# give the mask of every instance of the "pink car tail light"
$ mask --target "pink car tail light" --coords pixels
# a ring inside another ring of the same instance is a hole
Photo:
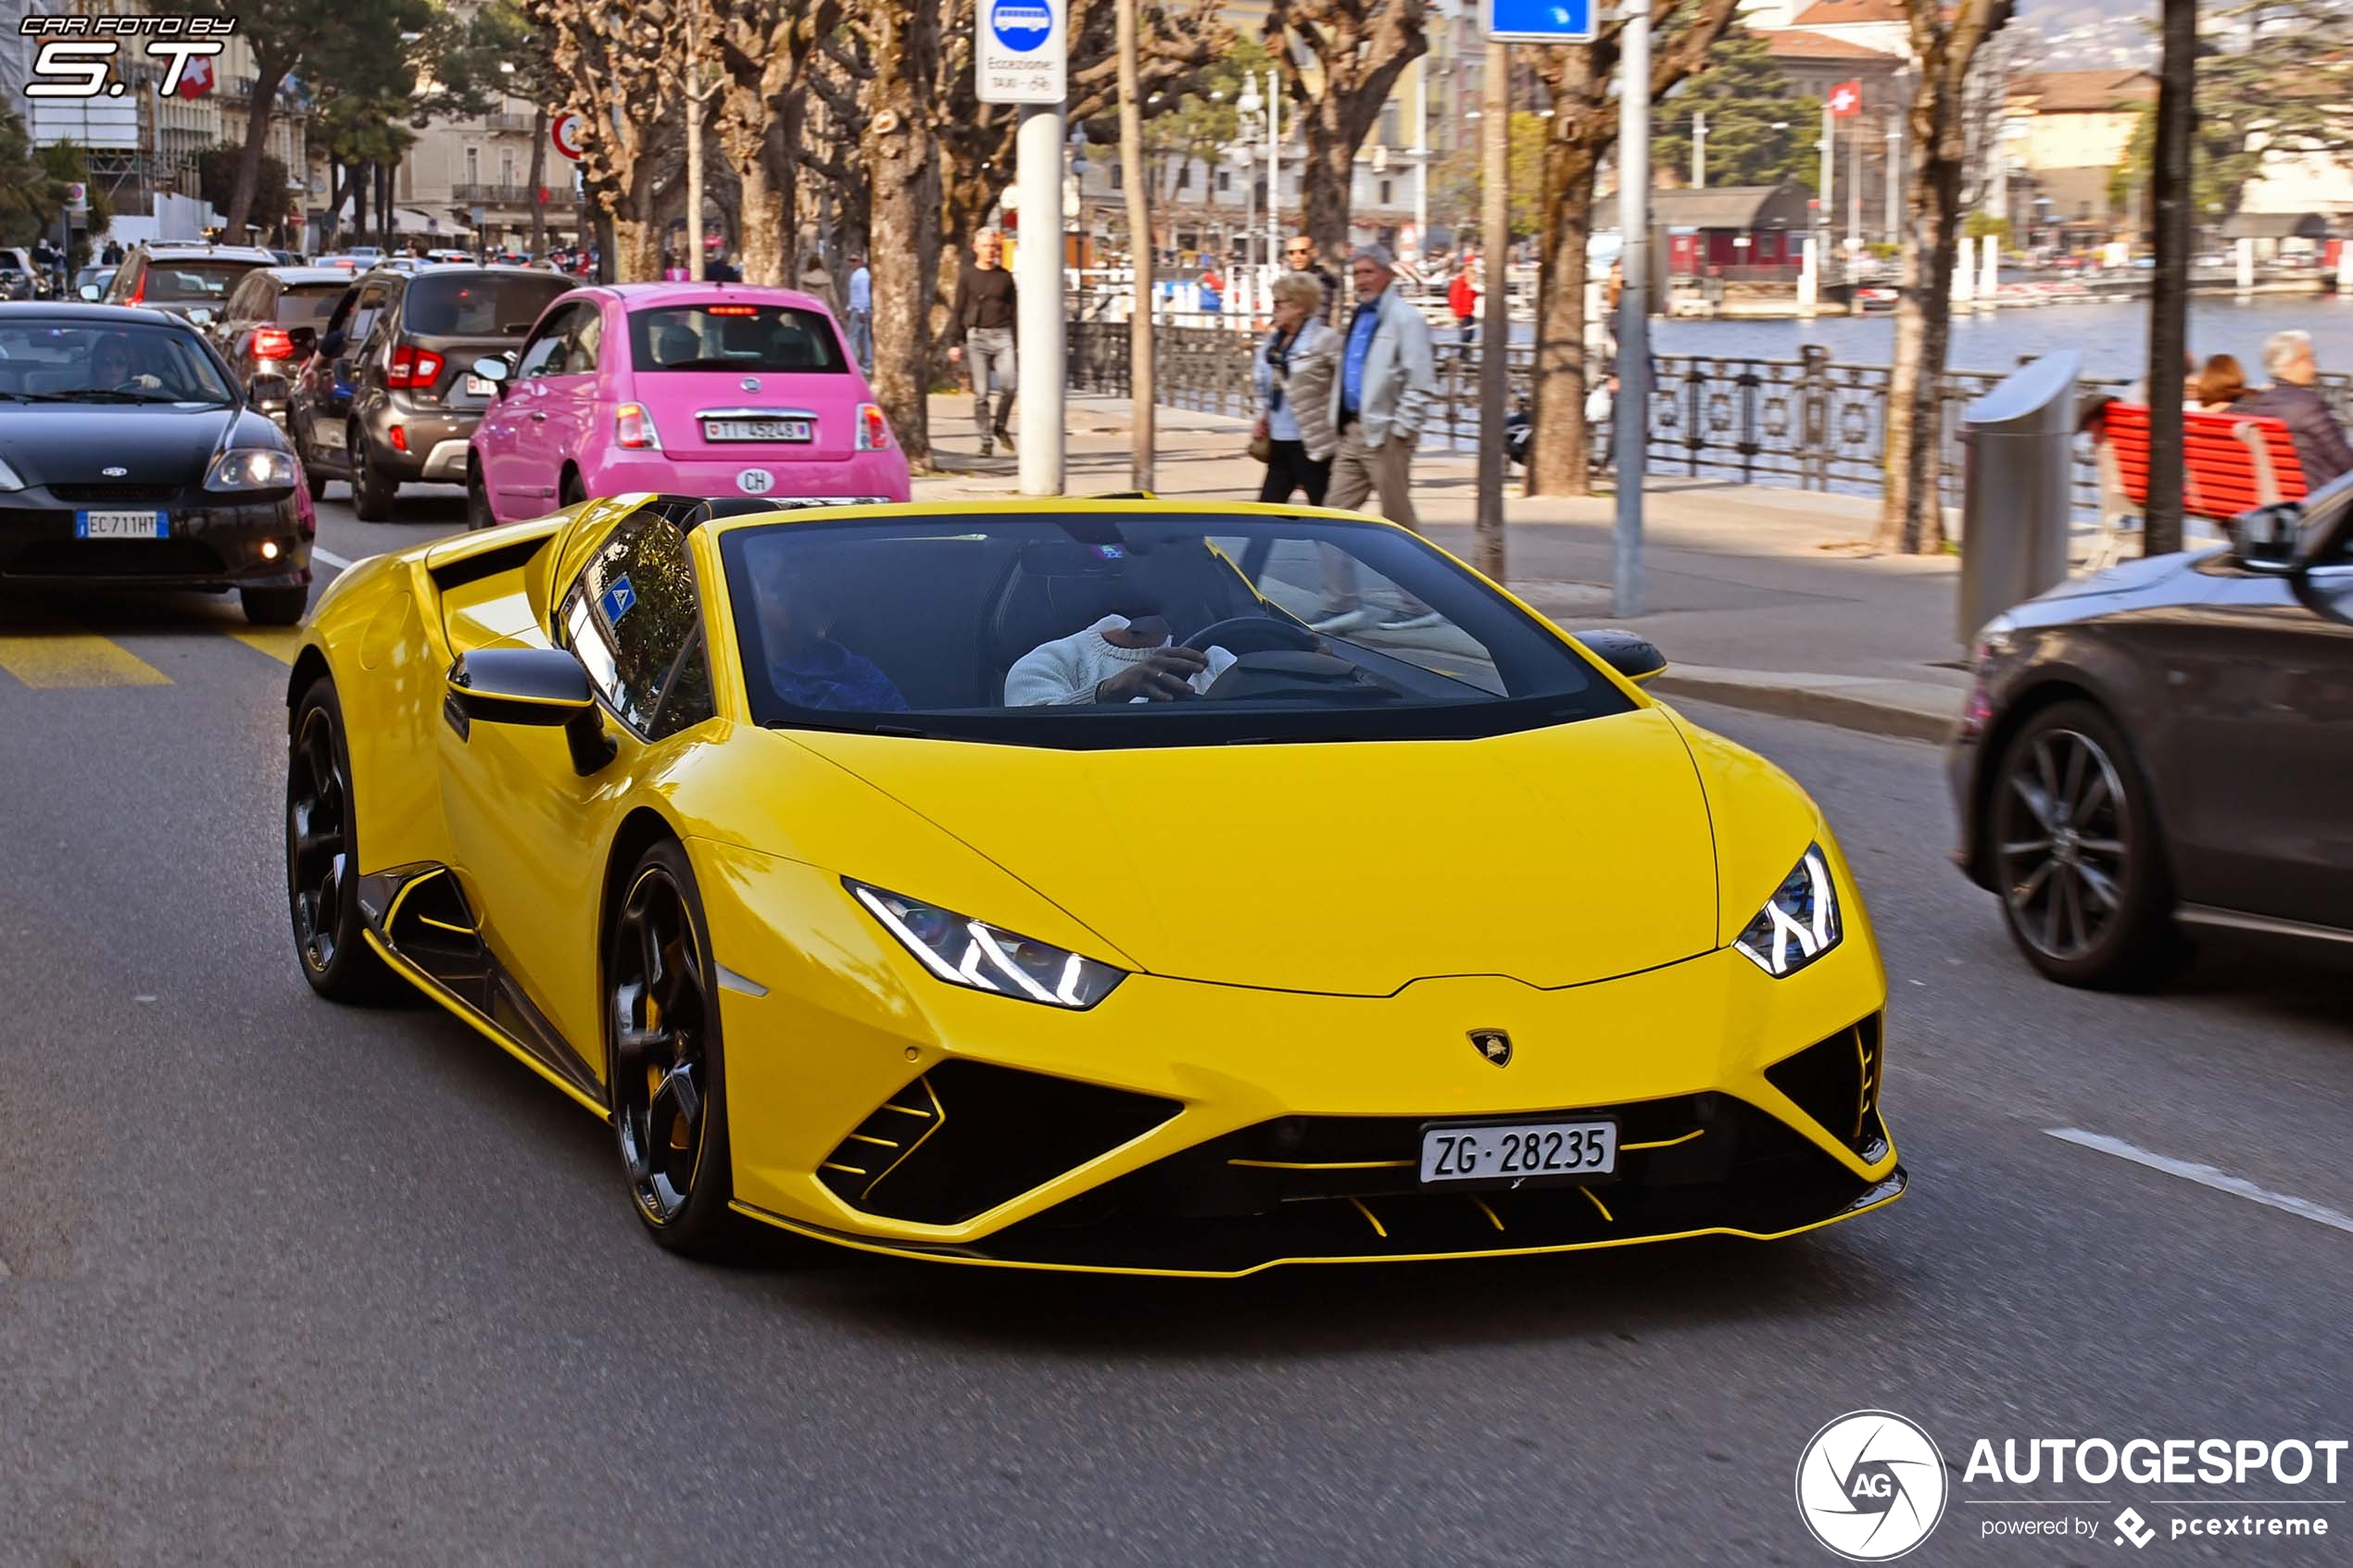
[[[862,403],[858,407],[856,423],[856,450],[887,450],[891,445],[890,429],[883,410],[875,403]]]
[[[661,444],[650,413],[641,403],[626,402],[615,407],[613,445],[625,449],[661,449]]]

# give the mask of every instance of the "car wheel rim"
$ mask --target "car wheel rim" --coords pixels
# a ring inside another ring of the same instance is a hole
[[[334,748],[332,721],[322,709],[309,713],[294,746],[289,766],[288,821],[289,885],[296,935],[306,962],[322,972],[334,962],[338,922],[347,868],[346,807],[348,792]]]
[[[704,986],[704,966],[682,891],[667,872],[656,867],[642,873],[625,901],[616,932],[610,997],[614,1041],[613,1090],[616,1132],[634,1197],[647,1220],[660,1226],[674,1222],[691,1198],[702,1154],[707,1105],[706,1039],[711,1010]]]
[[[2037,735],[2014,761],[2006,779],[1997,847],[2004,895],[2015,929],[2037,952],[2062,961],[2081,959],[2103,944],[2121,916],[2128,864],[2126,845],[2130,809],[2117,767],[2097,741],[2076,730],[2054,729]]]

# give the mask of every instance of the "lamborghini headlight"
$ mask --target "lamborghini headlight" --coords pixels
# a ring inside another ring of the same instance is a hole
[[[1735,940],[1733,946],[1769,974],[1782,978],[1805,967],[1838,945],[1843,934],[1835,892],[1823,853],[1818,846],[1810,846],[1802,859]]]
[[[844,884],[875,917],[938,978],[950,984],[1063,1008],[1083,1010],[1094,1006],[1126,977],[1123,971],[1038,941],[999,930],[977,920],[845,878]]]

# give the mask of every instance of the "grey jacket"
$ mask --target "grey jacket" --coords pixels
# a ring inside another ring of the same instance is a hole
[[[2347,471],[2353,471],[2353,450],[2324,397],[2310,387],[2279,383],[2233,405],[2233,414],[2279,418],[2289,430],[2308,490],[2317,490]]]
[[[1307,458],[1318,462],[1331,456],[1339,442],[1331,416],[1333,389],[1338,372],[1341,340],[1337,332],[1319,320],[1309,318],[1288,348],[1283,382],[1285,405],[1296,420]],[[1273,378],[1267,357],[1268,338],[1261,338],[1255,363],[1256,411],[1263,415],[1269,411],[1268,393]]]
[[[1378,303],[1378,319],[1363,370],[1362,400],[1358,414],[1362,439],[1368,447],[1380,446],[1393,435],[1416,440],[1438,395],[1428,324],[1393,285],[1383,292]],[[1339,372],[1335,375],[1329,407],[1335,431],[1341,425],[1347,345],[1356,312],[1353,307],[1338,323]]]

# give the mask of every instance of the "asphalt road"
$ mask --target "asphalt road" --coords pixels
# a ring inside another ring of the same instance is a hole
[[[1985,1521],[2052,1512],[1982,1499],[2131,1502],[2160,1528],[2202,1502],[2353,1498],[2353,1489],[1965,1485],[1959,1470],[1976,1438],[2352,1436],[2352,1047],[2347,965],[2255,947],[2212,951],[2174,989],[2150,999],[2072,994],[2033,979],[2007,947],[1992,905],[1944,864],[1947,812],[1932,748],[1728,711],[1692,711],[1789,767],[1825,803],[1865,885],[1894,985],[1887,1112],[1915,1185],[1893,1210],[1788,1244],[1702,1243],[1502,1263],[1360,1271],[1297,1267],[1237,1284],[1097,1281],[790,1253],[732,1270],[678,1263],[638,1236],[606,1131],[436,1009],[355,1011],[316,1001],[296,970],[281,884],[283,640],[240,640],[232,605],[199,599],[0,603],[0,1562],[1821,1563],[1791,1495],[1800,1449],[1832,1416],[1878,1406],[1919,1421],[1943,1445],[1956,1501],[1916,1561],[2059,1562],[2109,1558],[2111,1542],[1984,1540]],[[2239,1563],[2341,1559],[2353,1506],[2267,1511],[2332,1518],[2328,1542],[2156,1541],[2152,1555]],[[455,492],[371,528],[331,501],[321,544],[346,558],[462,524]],[[2252,1184],[2236,1192],[2049,1135],[2070,1127]]]

